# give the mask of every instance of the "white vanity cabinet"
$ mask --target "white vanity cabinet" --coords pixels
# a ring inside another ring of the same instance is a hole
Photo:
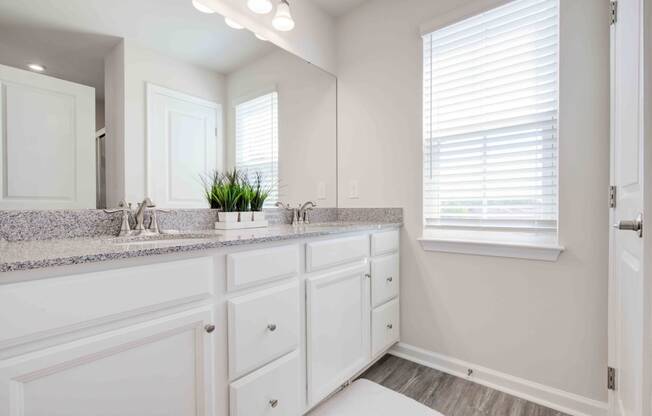
[[[389,229],[239,246],[69,267],[66,271],[43,269],[37,275],[14,273],[4,282],[0,279],[0,416],[122,416],[163,415],[198,416],[301,416],[353,378],[399,340],[399,282],[398,229]]]

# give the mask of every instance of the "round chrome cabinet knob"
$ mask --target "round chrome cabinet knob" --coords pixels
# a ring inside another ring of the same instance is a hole
[[[209,324],[204,327],[204,328],[207,333],[212,333],[215,329],[216,328],[215,325]]]
[[[279,402],[277,401],[279,400],[273,399],[269,401],[269,403],[272,408],[276,408],[277,407]]]
[[[267,327],[267,328],[270,332],[274,332],[277,328],[277,325],[275,324],[269,324]]]

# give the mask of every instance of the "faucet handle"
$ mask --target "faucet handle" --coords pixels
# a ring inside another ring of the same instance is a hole
[[[160,229],[158,221],[157,213],[170,213],[174,214],[174,211],[169,210],[165,209],[159,209],[155,207],[151,209],[151,217],[150,221],[149,230],[157,234],[160,234]]]
[[[120,237],[126,236],[131,233],[131,229],[129,221],[131,212],[131,203],[127,203],[125,199],[119,202],[117,209],[105,210],[103,211],[109,214],[118,213],[122,213],[122,217],[121,228],[119,234]]]
[[[131,203],[126,202],[126,200],[121,200],[118,204],[118,208],[112,209],[105,209],[104,212],[109,214],[114,213],[129,211],[131,211],[132,205]]]

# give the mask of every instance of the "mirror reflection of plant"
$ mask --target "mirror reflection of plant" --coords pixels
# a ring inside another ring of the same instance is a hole
[[[219,171],[215,170],[209,175],[202,175],[201,178],[203,184],[205,197],[211,209],[221,209],[221,204],[215,193],[216,189],[222,186],[222,175]]]

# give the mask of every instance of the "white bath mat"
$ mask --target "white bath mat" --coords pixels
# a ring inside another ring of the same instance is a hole
[[[359,379],[311,412],[308,416],[442,416],[441,414],[401,394],[365,379]]]

